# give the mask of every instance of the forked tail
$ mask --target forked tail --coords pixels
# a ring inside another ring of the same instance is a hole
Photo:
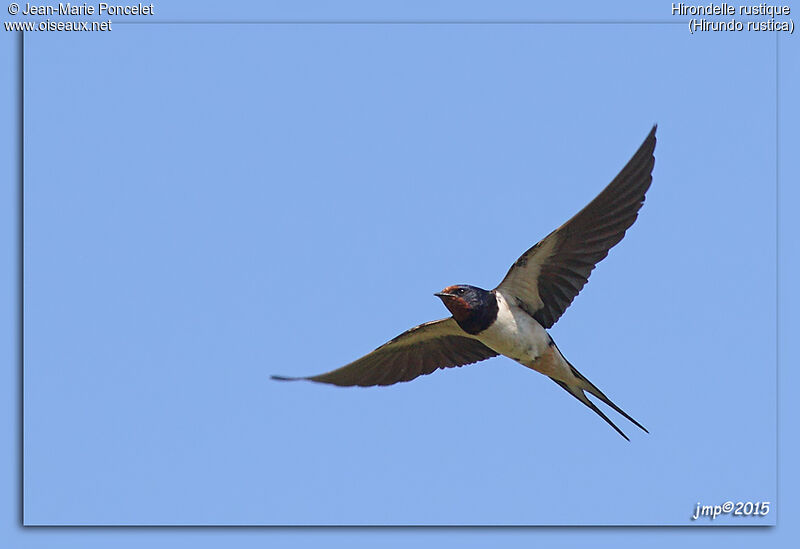
[[[601,391],[587,379],[573,366],[567,361],[573,375],[581,384],[571,384],[552,378],[556,383],[581,402],[591,409],[627,440],[630,440],[621,429],[608,418],[594,403],[589,400],[584,391],[588,392],[609,406],[645,432],[650,432],[613,402]]]

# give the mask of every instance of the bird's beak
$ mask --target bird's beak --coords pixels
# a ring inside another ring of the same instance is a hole
[[[445,292],[436,292],[434,295],[440,298],[451,297],[452,297],[452,294]]]

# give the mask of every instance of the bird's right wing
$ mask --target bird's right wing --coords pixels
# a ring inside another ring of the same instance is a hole
[[[405,332],[368,354],[338,369],[314,376],[293,378],[280,376],[271,376],[279,380],[306,380],[343,386],[363,386],[390,385],[411,380],[421,375],[429,374],[438,369],[466,365],[496,356],[497,353],[479,341],[467,335],[451,317],[422,324]]]

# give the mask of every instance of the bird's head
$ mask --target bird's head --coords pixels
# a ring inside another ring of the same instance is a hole
[[[434,294],[441,299],[456,321],[467,333],[477,333],[493,322],[497,312],[497,302],[493,292],[469,285],[454,285]]]

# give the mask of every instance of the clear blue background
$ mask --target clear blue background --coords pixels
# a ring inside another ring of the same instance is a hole
[[[697,503],[775,499],[775,356],[774,89],[766,85],[773,73],[774,41],[769,34],[687,40],[684,26],[585,26],[578,40],[561,26],[505,25],[127,25],[105,36],[32,34],[26,50],[25,323],[25,517],[28,524],[683,524]],[[503,359],[385,389],[355,390],[268,381],[268,373],[309,374],[338,367],[409,327],[447,313],[432,293],[453,282],[494,286],[519,254],[578,210],[616,174],[655,121],[661,122],[655,183],[640,221],[552,333],[569,359],[653,431],[628,444],[548,380]],[[698,56],[717,60],[714,71],[690,61]]]
[[[774,39],[688,37],[677,27],[609,28],[453,27],[436,27],[303,28],[205,29],[221,37],[214,42],[194,29],[122,28],[97,48],[89,38],[37,35],[26,39],[26,270],[26,522],[276,522],[687,523],[695,501],[774,498],[774,172],[774,95]],[[604,262],[553,334],[572,362],[654,432],[627,444],[553,385],[504,359],[380,391],[268,384],[266,373],[312,373],[343,363],[414,323],[442,315],[430,292],[457,280],[492,286],[519,253],[585,203],[623,164],[654,120],[660,121],[656,182],[642,216],[623,244]],[[483,208],[508,208],[512,214],[461,237],[448,198],[472,190]],[[296,332],[296,326],[315,311],[335,309],[340,318],[323,320],[324,338]],[[529,220],[527,194],[553,206]],[[65,104],[85,106],[78,115],[52,101],[56,81]],[[661,35],[670,48],[631,48]],[[714,58],[720,71],[712,75],[694,59]],[[219,45],[244,51],[242,69]],[[290,297],[301,306],[295,317],[281,305]],[[71,66],[79,56],[102,75]],[[152,47],[150,59],[135,60],[142,47]],[[481,238],[492,248],[468,253]],[[728,289],[748,287],[731,299]],[[164,41],[180,42],[166,53]]]

